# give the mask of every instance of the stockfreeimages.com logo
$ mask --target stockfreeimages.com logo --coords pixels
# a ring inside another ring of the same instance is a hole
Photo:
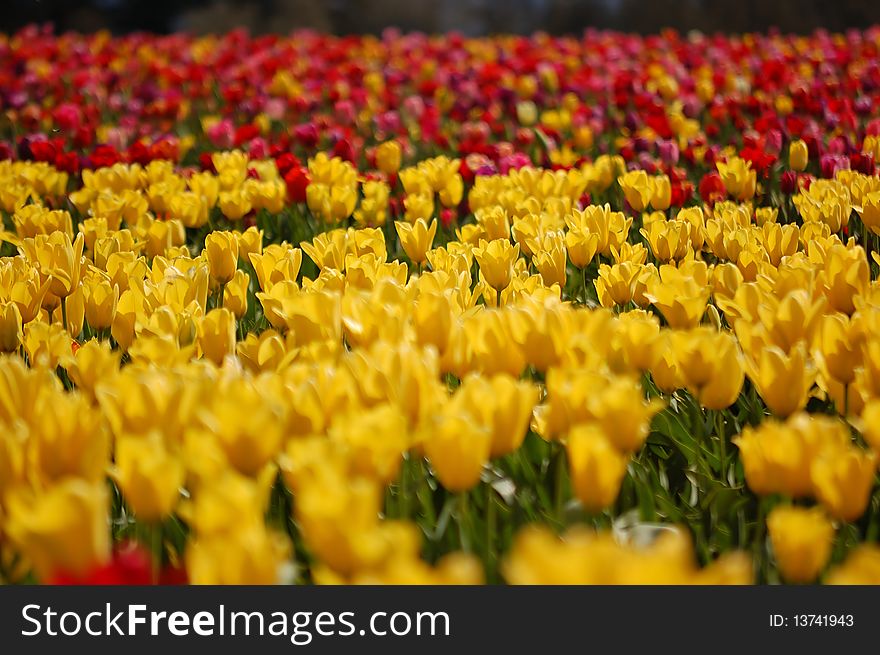
[[[78,635],[101,636],[145,637],[167,635],[178,637],[270,636],[288,638],[293,645],[308,645],[317,637],[378,636],[405,636],[409,635],[445,637],[450,635],[450,616],[445,612],[418,611],[414,612],[373,612],[362,627],[358,628],[354,612],[344,611],[338,613],[303,611],[293,612],[230,611],[222,604],[215,612],[151,611],[143,604],[132,604],[119,611],[114,610],[111,603],[106,603],[103,609],[89,612],[69,611],[60,612],[52,607],[30,604],[22,608],[23,626],[21,636],[73,637]]]

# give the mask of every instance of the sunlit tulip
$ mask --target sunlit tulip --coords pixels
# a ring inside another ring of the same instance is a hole
[[[253,252],[249,254],[249,259],[256,272],[260,287],[264,292],[269,290],[274,283],[287,280],[296,282],[302,262],[302,250],[284,245],[270,244],[260,253]]]
[[[826,255],[823,269],[820,274],[820,282],[830,306],[835,310],[847,314],[852,314],[855,308],[853,298],[866,290],[870,281],[870,273],[864,250],[859,247],[849,248],[842,245],[833,245]]]
[[[611,266],[604,264],[600,265],[599,274],[594,283],[599,301],[603,307],[624,306],[632,301],[638,277],[641,269],[638,265],[627,261]]]
[[[669,265],[662,265],[659,271],[660,277],[651,284],[645,296],[663,315],[671,328],[688,328],[697,325],[705,312],[710,293],[709,287]]]
[[[205,250],[211,278],[221,284],[226,284],[231,280],[236,271],[239,252],[239,243],[234,234],[223,231],[216,231],[207,235],[205,239]]]
[[[802,344],[787,354],[775,346],[767,347],[757,354],[747,356],[746,372],[763,400],[774,414],[781,417],[786,417],[803,408],[807,402],[809,391],[815,379],[815,371],[806,357],[806,350]]]
[[[524,381],[519,381],[510,376],[502,374],[489,378],[472,376],[465,379],[454,397],[456,402],[461,403],[475,419],[480,420],[491,432],[491,457],[498,457],[514,452],[521,444],[526,434],[532,410],[538,399],[538,389],[533,385]]]
[[[76,289],[80,282],[82,267],[82,255],[85,243],[82,233],[77,234],[76,239],[72,241],[69,235],[64,232],[54,232],[47,236],[40,235],[32,239],[27,239],[22,242],[21,249],[27,257],[40,271],[42,276],[50,281],[48,291],[59,298],[66,298]]]
[[[437,229],[437,222],[435,218],[429,225],[424,219],[420,218],[413,223],[396,222],[395,226],[402,246],[407,255],[414,264],[423,264],[426,260],[426,254],[431,248]]]
[[[490,242],[481,241],[480,246],[474,249],[474,256],[479,265],[481,275],[492,288],[499,292],[503,291],[510,283],[513,273],[513,265],[519,254],[520,248],[519,244],[511,246],[509,239],[497,239]]]
[[[725,162],[720,161],[716,163],[717,168],[728,194],[740,201],[748,200],[754,196],[756,189],[756,174],[748,161],[738,157],[734,157]]]
[[[108,341],[99,341],[93,338],[77,349],[63,364],[72,382],[82,391],[95,400],[95,391],[99,383],[111,383],[120,367],[120,355],[118,351],[112,350]]]

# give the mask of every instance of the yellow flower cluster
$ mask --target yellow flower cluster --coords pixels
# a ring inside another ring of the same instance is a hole
[[[182,558],[193,583],[265,583],[309,577],[318,582],[481,582],[485,571],[472,554],[454,552],[432,564],[421,559],[424,538],[406,505],[422,502],[433,512],[433,493],[465,494],[487,480],[494,462],[520,455],[530,430],[565,455],[572,494],[590,516],[614,506],[633,457],[643,449],[658,411],[689,406],[720,418],[714,426],[723,481],[734,468],[725,458],[725,426],[733,426],[747,484],[754,494],[816,499],[823,509],[777,509],[767,524],[783,577],[792,581],[814,580],[826,565],[836,525],[862,517],[874,487],[877,456],[857,443],[849,423],[805,411],[809,402],[827,402],[861,431],[870,448],[880,448],[880,293],[863,246],[839,236],[853,209],[870,217],[878,180],[847,171],[803,190],[793,199],[804,223],[779,223],[778,211],[727,202],[669,211],[669,178],[629,172],[610,156],[571,171],[513,170],[508,175],[479,176],[467,198],[475,218],[439,240],[436,206],[458,207],[464,194],[458,159],[437,158],[400,170],[405,218],[386,231],[389,184],[359,180],[354,166],[320,155],[308,163],[307,209],[320,224],[358,223],[308,235],[300,244],[264,241],[268,223],[243,228],[244,215],[272,216],[286,209],[286,188],[274,165],[231,152],[214,155],[215,171],[184,176],[164,162],[89,170],[62,210],[67,179],[42,164],[0,164],[1,202],[12,228],[2,236],[19,253],[0,259],[0,552],[11,580],[30,567],[42,579],[60,570],[81,574],[110,557],[108,476],[122,497],[124,519],[157,527],[174,518],[189,526]],[[734,553],[701,570],[683,533],[671,531],[645,550],[574,530],[561,542],[544,531],[529,529],[518,538],[502,568],[509,582],[749,582],[752,565]],[[755,172],[739,159],[717,165],[728,193],[744,202],[755,196]],[[612,193],[617,182],[635,217],[604,204],[578,206],[583,193]],[[836,580],[851,580],[876,566],[876,554],[866,550],[836,571]],[[757,409],[756,425],[723,413],[739,401]],[[383,171],[400,169],[400,152],[388,147],[378,154]],[[315,562],[308,567],[293,555],[298,536]],[[400,512],[389,518],[389,493]]]

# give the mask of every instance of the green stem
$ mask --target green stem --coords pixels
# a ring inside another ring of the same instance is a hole
[[[68,331],[68,327],[66,301],[66,297],[61,297],[60,299],[62,314],[62,320],[65,331]]]
[[[587,288],[587,277],[586,272],[587,266],[585,265],[581,271],[582,273],[583,302],[585,305],[588,297]]]
[[[460,545],[462,549],[465,553],[472,553],[472,546],[469,531],[471,527],[471,521],[468,498],[468,491],[461,491],[458,496],[459,514],[458,527],[459,531]]]
[[[163,539],[161,522],[150,527],[151,547],[151,568],[152,584],[157,585],[159,581],[161,567],[162,553],[162,545]]]
[[[487,570],[492,574],[494,574],[496,555],[495,543],[496,537],[497,521],[494,494],[494,490],[491,484],[486,484],[487,518],[487,531],[486,558]]]
[[[565,478],[564,480],[566,461],[564,447],[558,442],[554,442],[555,456],[555,487],[554,491],[555,511],[555,516],[561,527],[565,525],[564,506]]]
[[[403,461],[401,467],[400,498],[401,502],[401,517],[405,519],[409,518],[411,512],[410,493],[408,481],[409,469],[409,453],[403,455]]]
[[[727,467],[726,462],[727,458],[726,437],[724,427],[724,417],[722,411],[715,411],[715,415],[716,431],[719,443],[719,459],[721,474],[721,478],[722,482],[727,483]]]

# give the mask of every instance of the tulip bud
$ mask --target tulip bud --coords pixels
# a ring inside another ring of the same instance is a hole
[[[237,319],[241,319],[247,311],[248,305],[248,291],[250,280],[249,276],[244,270],[237,270],[228,284],[224,288],[223,307],[231,311]]]
[[[660,175],[653,178],[653,193],[651,201],[651,206],[660,211],[664,211],[669,208],[671,201],[671,184],[668,176],[664,175]]]
[[[426,253],[431,248],[437,229],[437,219],[432,220],[430,226],[423,218],[419,218],[414,223],[396,222],[395,226],[402,247],[412,262],[420,265],[426,261]]]
[[[153,523],[161,521],[173,511],[180,497],[180,489],[184,482],[185,472],[182,460],[178,457],[169,453],[157,432],[147,436],[123,437],[116,440],[116,468],[114,476],[126,500],[138,519]]]
[[[829,560],[834,536],[834,527],[819,508],[804,508],[783,506],[773,509],[767,519],[767,526],[777,564],[783,576],[787,581],[795,583],[809,583],[816,579]]]
[[[838,450],[830,449],[822,456],[816,459],[811,466],[811,476],[816,496],[831,516],[843,521],[852,522],[858,519],[866,510],[875,478],[876,464],[875,454],[854,446]]]
[[[205,239],[205,251],[211,277],[220,284],[226,284],[231,280],[235,273],[237,265],[239,250],[238,240],[232,232],[222,231],[216,231],[207,235]]]
[[[231,311],[225,308],[213,309],[202,318],[197,327],[197,340],[200,348],[205,357],[217,365],[221,365],[226,355],[234,353],[236,340],[235,335],[236,323],[235,318]]]
[[[637,170],[628,172],[618,179],[618,181],[624,193],[625,198],[628,204],[637,212],[644,211],[654,196],[654,180],[643,170]]]
[[[513,275],[513,267],[515,260],[519,257],[520,245],[511,246],[509,239],[497,239],[490,242],[481,240],[479,246],[472,251],[479,265],[481,273],[487,284],[500,293],[509,285]]]
[[[21,315],[16,304],[11,301],[0,303],[0,352],[7,353],[13,352],[17,350],[21,344],[23,336]]]
[[[589,423],[577,426],[568,434],[567,447],[570,473],[575,495],[589,512],[598,512],[610,506],[616,500],[629,460],[629,456],[618,451],[612,444],[601,428],[594,424]]]
[[[95,566],[104,563],[110,556],[110,535],[106,486],[103,481],[91,483],[75,477],[68,477],[37,494],[23,486],[7,495],[6,503],[5,531],[11,541],[31,562],[38,577],[45,580],[58,573],[80,576]]]
[[[451,492],[459,492],[466,491],[478,483],[483,466],[489,459],[492,437],[491,431],[484,426],[477,423],[472,416],[465,413],[455,413],[445,412],[436,416],[431,430],[426,436],[423,447],[433,469],[442,485]]]
[[[402,152],[400,145],[397,141],[388,141],[379,145],[376,149],[376,161],[378,169],[387,175],[392,175],[398,172],[401,166]]]
[[[119,288],[111,284],[109,278],[96,276],[86,278],[83,285],[83,289],[85,304],[85,317],[90,327],[94,330],[106,329],[112,325],[119,297]]]
[[[789,163],[792,170],[800,172],[804,171],[808,163],[809,154],[807,145],[803,140],[798,139],[793,141],[792,141],[789,147]]]

